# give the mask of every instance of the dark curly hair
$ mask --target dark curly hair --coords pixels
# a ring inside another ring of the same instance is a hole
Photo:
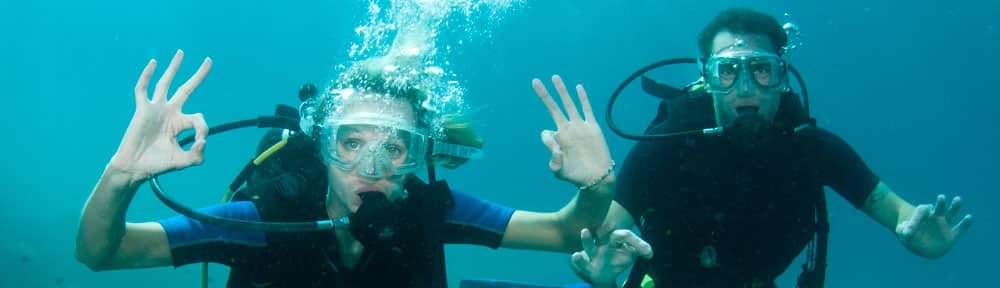
[[[702,57],[709,57],[712,53],[711,48],[714,39],[717,34],[724,31],[741,34],[757,34],[765,36],[770,40],[773,45],[773,52],[781,54],[781,47],[785,46],[788,41],[787,36],[781,25],[773,16],[757,11],[746,8],[729,8],[719,13],[702,31],[698,36],[698,46],[701,53]]]

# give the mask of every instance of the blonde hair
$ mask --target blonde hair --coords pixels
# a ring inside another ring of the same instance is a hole
[[[442,130],[444,137],[443,141],[448,143],[481,148],[484,146],[485,142],[474,129],[472,123],[458,114],[442,115]],[[469,159],[450,156],[436,155],[433,158],[435,165],[451,169],[455,169],[466,163]]]

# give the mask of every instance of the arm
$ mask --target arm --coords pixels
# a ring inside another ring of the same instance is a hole
[[[862,211],[875,221],[891,231],[895,231],[896,227],[904,221],[912,216],[915,207],[901,198],[890,189],[886,184],[879,182],[874,189],[869,195],[864,204]]]
[[[558,211],[550,213],[541,213],[522,211],[515,212],[505,232],[502,243],[504,247],[570,252],[580,249],[580,231],[585,228],[595,231],[604,230],[599,228],[604,220],[614,196],[615,179],[614,168],[606,142],[595,119],[586,92],[580,84],[576,88],[583,114],[578,111],[572,97],[557,74],[551,78],[565,108],[565,113],[552,98],[539,79],[533,80],[534,90],[548,109],[558,129],[556,132],[546,130],[542,132],[542,141],[553,154],[548,166],[556,177],[574,184],[578,189],[577,195]]]
[[[555,212],[543,213],[519,210],[513,214],[504,235],[501,246],[509,248],[534,249],[568,253],[580,250],[580,231],[586,228],[592,231],[608,231],[600,224],[608,211],[605,203],[603,210],[600,203],[611,202],[610,196],[613,192],[614,182],[602,186],[596,191],[582,191],[565,206]]]
[[[205,76],[212,63],[207,58],[194,76],[181,86],[171,99],[166,99],[167,90],[184,54],[178,51],[168,68],[157,84],[152,101],[148,98],[146,89],[156,63],[152,60],[145,68],[135,88],[136,110],[116,154],[112,158],[86,203],[82,213],[76,241],[76,258],[94,271],[110,269],[149,267],[168,265],[172,260],[166,235],[163,228],[157,223],[126,223],[125,218],[127,208],[139,186],[150,177],[201,163],[208,128],[200,114],[188,115],[180,112],[184,102]],[[180,148],[175,141],[180,131],[195,128],[196,141],[187,152]]]
[[[87,202],[81,217],[76,246],[76,259],[94,271],[114,269],[152,267],[169,265],[172,261],[164,229],[157,223],[125,223],[125,216],[127,208],[139,185],[133,182],[131,175],[110,165],[106,169]]]
[[[971,225],[971,216],[967,215],[958,220],[961,198],[955,197],[949,206],[944,195],[938,195],[936,205],[920,205],[915,207],[894,193],[886,184],[881,182],[853,149],[844,140],[833,134],[821,129],[808,129],[800,132],[805,139],[814,139],[817,163],[823,181],[878,223],[895,233],[903,246],[913,253],[926,258],[938,258],[947,253],[956,242],[957,238]],[[950,224],[957,222],[954,226]]]

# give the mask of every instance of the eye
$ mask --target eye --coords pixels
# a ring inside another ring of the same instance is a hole
[[[383,145],[383,149],[388,157],[391,159],[398,159],[402,157],[406,154],[406,148],[398,143],[386,143]]]
[[[768,62],[762,62],[758,63],[752,63],[750,66],[753,76],[760,85],[766,86],[770,86],[774,84],[771,78],[772,74],[772,64]]]
[[[771,64],[769,63],[753,63],[755,64],[751,64],[751,70],[754,74],[755,76],[762,77],[770,75],[771,71]]]
[[[738,64],[734,63],[720,63],[719,66],[719,74],[720,78],[726,79],[726,80],[734,78],[736,74],[736,72],[738,68]]]
[[[346,149],[352,151],[360,149],[362,145],[361,141],[355,138],[350,138],[344,140],[341,145]]]

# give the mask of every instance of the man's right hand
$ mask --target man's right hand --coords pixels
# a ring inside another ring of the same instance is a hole
[[[171,82],[177,71],[183,57],[183,51],[178,50],[168,67],[157,83],[151,101],[147,93],[148,84],[156,65],[155,59],[150,61],[145,68],[135,87],[136,110],[116,153],[110,163],[110,167],[120,172],[129,174],[131,184],[136,185],[156,175],[185,168],[202,163],[208,127],[201,113],[185,114],[181,111],[184,104],[190,95],[200,84],[210,70],[212,62],[210,58],[206,58],[196,73],[192,76],[167,100],[167,95]],[[195,128],[195,143],[186,151],[180,147],[176,139],[180,132],[191,128]]]
[[[625,271],[640,257],[650,260],[653,256],[652,246],[628,229],[618,229],[611,232],[609,239],[606,243],[598,244],[595,237],[589,229],[582,229],[581,236],[583,251],[572,253],[571,266],[574,272],[584,280],[590,283],[595,287],[617,287],[616,280],[621,273]]]

